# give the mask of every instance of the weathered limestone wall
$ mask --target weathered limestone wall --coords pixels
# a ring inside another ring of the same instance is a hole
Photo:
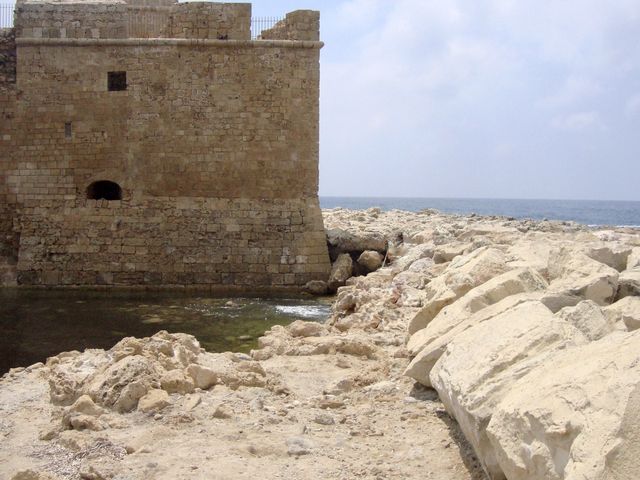
[[[129,2],[127,9],[128,25],[127,38],[177,38],[250,40],[251,4],[246,3],[238,4],[227,3],[195,2],[179,3],[162,1],[154,2],[148,0],[144,2]]]
[[[271,29],[263,30],[260,37],[265,40],[294,40],[319,41],[319,12],[310,10],[297,10],[286,15],[285,19],[279,22]]]
[[[15,30],[12,28],[2,28],[0,31],[0,88],[5,88],[8,86],[14,86],[16,79],[16,57]]]
[[[111,0],[107,2],[67,3],[50,3],[31,1],[24,1],[16,4],[15,25],[16,37],[21,38],[127,38],[127,3],[120,0]]]
[[[27,201],[22,212],[22,231],[18,278],[19,284],[72,285],[76,284],[151,285],[209,285],[233,288],[271,287],[276,288],[302,285],[312,278],[326,278],[325,268],[327,257],[324,232],[317,201],[287,199],[279,200],[186,198],[177,199],[164,197],[137,202],[78,201],[54,202]]]
[[[199,2],[188,2],[175,5],[171,8],[170,23],[170,37],[175,38],[189,38],[247,40],[251,40],[251,4],[245,3],[221,3]]]
[[[16,199],[17,211],[13,229],[21,234],[16,280],[26,285],[210,285],[250,290],[256,287],[299,287],[311,279],[326,279],[330,268],[318,199],[318,135],[319,41],[250,41],[250,6],[243,4],[171,6],[186,39],[125,39],[119,21],[71,31],[55,22],[38,31],[36,19],[16,21],[18,32],[17,88],[21,95],[11,104],[15,112],[9,123],[13,131],[10,144],[13,164],[4,168],[6,193]],[[100,179],[114,181],[122,187],[122,201],[87,200],[87,186]],[[126,91],[108,91],[108,72],[126,72]],[[89,17],[103,20],[101,3],[89,6]],[[119,19],[126,3],[112,6]]]
[[[156,0],[126,2],[121,0],[98,1],[70,3],[48,3],[40,1],[28,0],[17,3],[16,10],[15,26],[18,38],[101,38],[105,39],[128,38],[188,38],[250,40],[251,3],[228,3],[194,2],[180,3]]]
[[[142,198],[148,196],[177,196],[223,198],[302,198],[316,195],[318,184],[318,48],[254,42],[213,41],[207,44],[187,40],[103,42],[87,45],[61,41],[25,41],[20,44],[18,88],[23,92],[18,105],[22,113],[24,150],[19,157],[18,174],[9,176],[9,183],[15,186],[19,200],[65,200],[83,194],[90,182],[108,178],[122,185],[126,198]],[[107,91],[107,74],[111,71],[127,71],[127,91]],[[71,123],[71,137],[65,137],[65,125]]]
[[[17,259],[17,245],[18,239],[13,230],[16,198],[7,187],[7,172],[15,167],[13,155],[13,142],[15,138],[13,120],[15,116],[16,96],[15,82],[16,78],[16,58],[15,31],[11,29],[0,29],[0,285],[15,283],[15,266]]]

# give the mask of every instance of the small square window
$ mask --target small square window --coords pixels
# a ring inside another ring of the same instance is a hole
[[[119,72],[108,72],[108,91],[122,91],[127,89],[126,71],[121,71]]]
[[[72,126],[71,122],[65,122],[64,127],[65,138],[71,138],[72,136]]]

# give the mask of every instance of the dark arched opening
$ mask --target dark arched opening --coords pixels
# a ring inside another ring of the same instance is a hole
[[[121,188],[117,183],[105,180],[97,181],[89,185],[87,189],[87,199],[100,200],[100,199],[109,200],[122,200],[122,192]]]

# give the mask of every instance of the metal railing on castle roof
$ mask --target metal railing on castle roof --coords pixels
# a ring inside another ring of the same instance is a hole
[[[156,11],[132,10],[130,14],[129,22],[130,36],[134,37],[151,38],[149,37],[163,36],[162,32],[165,26],[163,25],[164,19],[160,10]],[[252,40],[258,39],[263,30],[269,29],[284,18],[282,17],[268,16],[270,17],[251,17],[251,36]],[[13,28],[15,3],[0,3],[0,28]]]
[[[263,30],[271,29],[277,23],[283,19],[283,17],[251,17],[251,36],[252,40],[256,40],[261,34]]]

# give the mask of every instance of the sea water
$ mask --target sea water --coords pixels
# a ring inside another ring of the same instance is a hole
[[[167,292],[155,294],[83,291],[0,289],[0,375],[12,367],[27,366],[64,351],[92,348],[109,348],[126,336],[144,337],[153,335],[160,330],[189,333],[195,336],[206,350],[214,352],[230,351],[247,352],[257,347],[257,338],[274,325],[286,325],[297,319],[323,322],[330,315],[330,304],[325,301],[300,298],[279,299],[271,298],[212,298],[204,296],[189,296]]]
[[[445,213],[463,214],[498,215],[521,219],[526,218],[540,220],[545,219],[552,220],[573,221],[590,226],[629,226],[640,227],[640,201],[634,201],[553,200],[503,199],[427,198],[358,197],[330,197],[320,196],[320,208],[332,208],[339,207],[351,209],[365,209],[377,206],[383,210],[397,209],[411,211],[419,211],[425,209],[435,209]]]

